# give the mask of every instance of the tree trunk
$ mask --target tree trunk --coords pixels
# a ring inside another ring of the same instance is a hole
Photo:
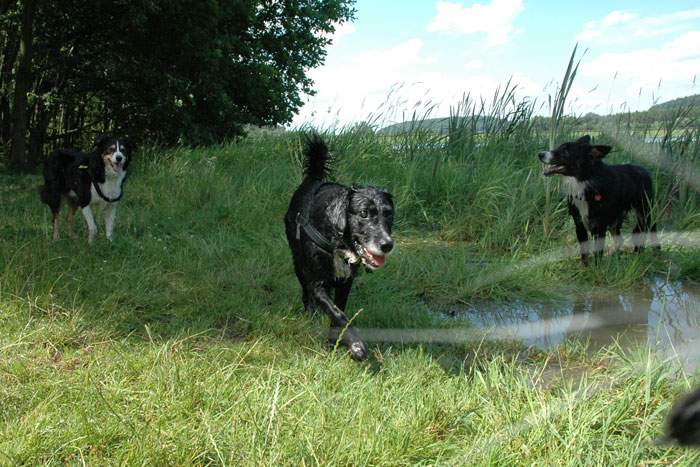
[[[11,128],[10,121],[11,115],[10,111],[9,84],[12,80],[11,74],[17,55],[19,47],[19,38],[16,28],[7,31],[7,37],[4,50],[2,52],[2,65],[0,65],[0,144],[5,144],[9,142]]]
[[[24,0],[21,16],[21,25],[19,55],[19,63],[16,75],[12,115],[12,125],[11,138],[12,142],[10,154],[10,164],[16,166],[26,165],[26,137],[28,122],[27,95],[33,81],[32,72],[33,32],[34,18],[36,11],[36,0]]]
[[[64,141],[64,145],[67,147],[75,147],[74,142],[75,132],[71,130],[75,128],[74,123],[74,119],[75,107],[71,102],[64,110],[63,117],[63,133],[66,135]]]
[[[44,158],[44,147],[46,140],[47,132],[50,121],[50,112],[45,108],[44,103],[40,101],[37,104],[35,115],[34,123],[30,131],[30,135],[28,157],[28,161],[29,165],[34,166],[38,165]]]

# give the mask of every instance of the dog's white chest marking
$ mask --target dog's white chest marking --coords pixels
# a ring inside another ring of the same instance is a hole
[[[112,199],[118,198],[121,193],[122,182],[125,175],[123,172],[117,175],[107,175],[104,183],[98,185],[105,197]],[[100,197],[95,188],[94,184],[91,184],[91,199],[90,204],[96,204],[103,205],[107,202],[101,197]]]
[[[563,177],[562,184],[562,190],[569,198],[577,208],[585,225],[588,226],[589,214],[589,206],[585,196],[585,190],[587,186],[586,182],[577,181],[574,177]]]
[[[346,279],[352,277],[352,271],[351,264],[355,264],[361,260],[353,251],[338,249],[334,256],[334,263],[335,279]]]

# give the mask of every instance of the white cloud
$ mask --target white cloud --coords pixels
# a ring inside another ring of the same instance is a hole
[[[634,42],[644,38],[657,37],[687,30],[692,26],[692,21],[700,18],[700,9],[691,9],[662,15],[643,17],[633,11],[613,11],[600,20],[590,21],[584,24],[583,29],[575,38],[581,42],[591,42],[596,41],[605,42],[607,46],[613,43]]]
[[[356,27],[353,23],[347,22],[343,22],[335,25],[335,31],[330,37],[334,44],[340,39],[346,36],[354,33],[357,31]]]
[[[465,92],[478,101],[481,97],[489,104],[496,88],[504,85],[511,75],[518,86],[517,96],[537,97],[538,112],[546,112],[547,97],[554,89],[543,86],[546,81],[558,79],[566,57],[552,61],[551,68],[528,68],[526,64],[515,67],[501,62],[496,53],[451,55],[442,52],[454,39],[447,35],[423,40],[417,36],[403,41],[392,42],[389,34],[371,51],[363,46],[351,47],[359,32],[353,37],[354,26],[350,25],[347,33],[340,32],[342,46],[330,48],[325,66],[309,71],[318,94],[306,97],[307,103],[293,122],[297,125],[310,122],[323,127],[341,126],[349,123],[368,120],[380,126],[412,117],[413,113],[424,116],[428,108],[430,117],[449,116],[449,106],[457,104]],[[699,92],[693,85],[693,76],[700,71],[700,28],[694,18],[700,18],[700,8],[648,18],[631,11],[614,11],[595,21],[585,25],[582,32],[594,42],[584,57],[566,109],[577,114],[593,111],[600,113],[630,109],[647,109],[652,103]],[[495,20],[481,10],[509,3],[512,11],[521,10],[523,3],[503,0],[481,0],[485,5],[475,4],[467,7],[458,3],[438,2],[438,13],[430,26],[431,30],[463,34],[482,33],[496,43],[513,35],[512,19],[501,21],[505,14],[500,10]],[[478,14],[478,20],[462,15],[466,10]],[[651,37],[656,37],[653,41],[640,42],[634,37]],[[502,32],[486,31],[493,26]]]
[[[470,60],[464,64],[464,70],[467,71],[473,71],[483,69],[484,67],[482,60],[478,59],[474,59]]]
[[[656,102],[660,102],[681,96],[697,93],[693,80],[700,69],[700,31],[688,31],[655,47],[621,52],[606,52],[590,60],[582,62],[577,80],[584,82],[589,86],[595,86],[595,92],[584,92],[580,89],[577,95],[581,103],[580,109],[591,110],[601,113],[624,110],[637,110],[644,109]]]
[[[438,1],[436,5],[437,12],[435,16],[425,29],[429,32],[442,32],[454,34],[466,34],[483,33],[487,35],[487,45],[495,46],[507,43],[513,30],[513,22],[515,18],[523,9],[523,0],[492,0],[487,4],[476,3],[468,7],[460,3],[445,1]]]
[[[433,62],[432,58],[424,54],[422,40],[413,38],[386,48],[363,51],[349,57],[336,55],[329,57],[329,62],[326,66],[310,71],[310,77],[314,80],[317,95],[310,98],[295,121],[300,122],[315,121],[327,125],[338,122],[343,123],[362,120],[388,98],[389,89],[397,83],[409,82],[417,78],[417,70]]]
[[[640,86],[656,85],[659,81],[688,83],[692,80],[694,75],[700,71],[700,31],[689,31],[658,47],[642,49],[628,52],[604,53],[592,60],[581,65],[581,73],[586,76],[610,79],[615,73],[622,80],[632,80]]]
[[[623,11],[613,11],[602,19],[600,23],[601,27],[612,27],[620,24],[627,23],[635,19],[639,16],[636,12]]]
[[[470,93],[472,98],[490,101],[496,88],[503,85],[509,77],[496,75],[479,59],[469,59],[461,66],[444,68],[426,49],[421,39],[414,38],[386,48],[360,52],[353,56],[333,56],[331,65],[310,72],[318,93],[309,99],[307,104],[295,119],[296,123],[314,122],[323,126],[343,125],[349,122],[378,118],[378,124],[382,125],[410,118],[414,111],[420,115],[430,107],[430,117],[443,117],[449,115],[449,107],[456,104],[464,93]],[[513,82],[519,84],[519,95],[530,95],[540,91],[541,87],[523,74],[515,74]]]
[[[381,70],[398,71],[403,67],[411,65],[428,64],[432,62],[431,58],[421,56],[420,52],[423,46],[423,42],[420,39],[414,38],[388,49],[380,50],[373,50],[361,53],[356,56],[355,61],[357,64],[377,70]]]

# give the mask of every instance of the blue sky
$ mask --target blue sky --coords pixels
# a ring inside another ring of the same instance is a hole
[[[446,116],[462,94],[488,97],[511,77],[519,85],[518,96],[535,98],[544,103],[548,94],[553,92],[552,83],[561,79],[573,47],[578,41],[580,50],[586,50],[571,96],[571,111],[606,113],[623,109],[645,109],[653,103],[700,92],[700,79],[694,82],[696,73],[700,74],[700,1],[576,1],[522,0],[440,1],[358,0],[356,21],[338,26],[324,66],[310,71],[318,94],[308,97],[294,124],[311,123],[320,126],[341,125],[381,114],[385,123],[398,120],[416,106],[435,105],[430,116]],[[391,112],[381,105],[390,101]]]

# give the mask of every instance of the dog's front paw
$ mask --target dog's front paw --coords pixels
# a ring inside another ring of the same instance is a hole
[[[354,360],[359,361],[363,361],[367,359],[369,354],[366,345],[361,341],[351,343],[348,349],[351,356]]]
[[[357,361],[365,361],[368,357],[369,353],[365,343],[361,340],[353,328],[349,327],[346,329],[342,330],[338,328],[331,328],[327,341],[328,346],[333,349],[340,344],[347,349],[351,357],[352,358]]]

